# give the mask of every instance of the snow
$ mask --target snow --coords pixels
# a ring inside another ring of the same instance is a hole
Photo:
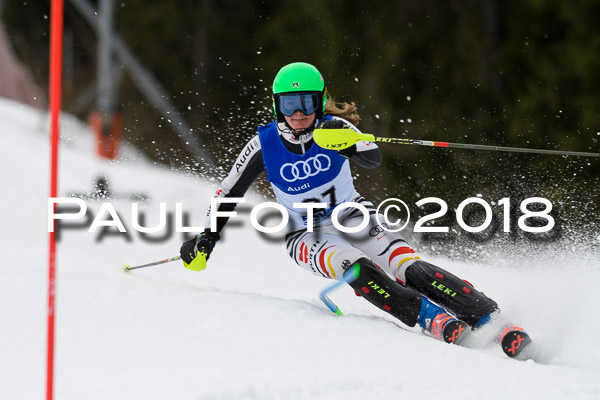
[[[523,253],[521,264],[510,269],[500,261],[487,265],[455,262],[433,254],[427,259],[470,280],[502,305],[505,317],[524,325],[544,350],[545,363],[515,361],[503,356],[497,345],[488,346],[472,335],[470,347],[451,346],[434,340],[400,324],[345,288],[331,294],[346,316],[334,316],[318,299],[318,292],[330,283],[303,271],[289,259],[281,243],[266,240],[250,227],[248,212],[240,214],[241,224],[229,226],[225,238],[218,243],[205,271],[191,272],[176,262],[123,273],[123,264],[138,265],[178,255],[182,233],[157,243],[145,242],[131,227],[131,199],[110,199],[129,231],[131,241],[112,234],[97,241],[97,234],[81,230],[64,230],[57,250],[56,399],[363,399],[367,398],[556,399],[600,399],[600,348],[597,344],[600,320],[596,314],[600,293],[595,287],[600,280],[600,262],[591,254],[576,254],[566,251],[532,259]],[[0,153],[2,200],[0,296],[0,399],[40,399],[45,391],[47,267],[47,206],[49,170],[48,115],[22,104],[0,99],[1,140]],[[160,201],[173,213],[178,201],[192,218],[189,225],[202,225],[204,213],[215,186],[189,174],[161,169],[126,146],[119,161],[109,162],[95,158],[92,135],[87,126],[68,115],[63,115],[59,175],[59,195],[90,190],[97,175],[107,175],[115,192],[148,193],[150,201],[139,206],[148,216],[147,227],[157,223]],[[86,200],[89,210],[95,215],[102,203]],[[259,201],[256,195],[248,195],[251,204]]]

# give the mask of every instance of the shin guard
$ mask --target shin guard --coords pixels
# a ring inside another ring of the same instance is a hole
[[[421,306],[421,295],[417,290],[403,285],[393,280],[384,272],[375,266],[372,261],[366,258],[360,258],[346,273],[356,273],[355,280],[349,284],[361,296],[379,308],[390,314],[405,324],[412,327],[416,324]],[[360,268],[355,268],[357,262]]]
[[[478,323],[486,316],[498,309],[497,303],[472,287],[473,286],[448,272],[436,266],[420,260],[418,260],[408,267],[406,271],[406,284],[416,289],[422,294],[454,314],[460,319],[466,322],[473,327],[477,327]]]

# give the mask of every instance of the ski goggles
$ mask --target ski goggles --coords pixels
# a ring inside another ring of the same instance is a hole
[[[306,93],[302,94],[290,94],[280,95],[276,97],[276,105],[278,110],[284,115],[289,117],[293,115],[294,112],[298,110],[307,115],[314,113],[320,107],[320,95],[317,93]]]

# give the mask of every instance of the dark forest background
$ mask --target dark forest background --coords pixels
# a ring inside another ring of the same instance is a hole
[[[405,1],[238,1],[184,0],[161,2],[126,0],[115,2],[115,30],[172,96],[172,101],[216,159],[220,167],[208,173],[223,179],[245,141],[256,134],[256,126],[272,120],[270,86],[277,69],[292,61],[304,61],[316,65],[325,77],[329,91],[339,101],[356,101],[362,118],[359,129],[381,136],[508,146],[595,152],[600,151],[600,31],[597,19],[600,12],[600,1],[519,0]],[[597,244],[600,240],[598,212],[600,208],[600,159],[591,158],[443,149],[383,144],[383,167],[370,171],[355,169],[359,191],[377,203],[389,197],[398,197],[410,204],[413,212],[420,216],[437,208],[419,209],[413,203],[425,197],[436,196],[446,200],[451,212],[435,223],[457,227],[452,211],[464,198],[479,196],[491,203],[506,197],[513,199],[517,218],[519,201],[537,195],[552,200],[558,227],[546,235],[517,235],[523,241],[550,241],[557,236],[587,238]],[[116,94],[125,126],[124,138],[157,162],[191,173],[208,174],[185,149],[170,126],[145,100],[124,72]],[[30,67],[39,85],[48,87],[49,2],[6,1],[1,15],[19,58]],[[76,101],[96,78],[96,34],[66,0],[65,33],[70,39],[65,45],[71,58],[65,59],[64,109],[85,119],[95,105]],[[482,241],[457,229],[449,235],[469,240],[469,249],[477,249]],[[494,206],[495,219],[502,221],[501,207]],[[488,236],[502,237],[502,232],[489,228]],[[432,247],[438,245],[425,235],[421,239]]]

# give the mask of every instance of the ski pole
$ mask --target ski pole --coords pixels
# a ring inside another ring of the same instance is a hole
[[[123,269],[125,272],[129,272],[131,270],[141,268],[148,267],[165,263],[167,263],[179,260],[182,258],[180,256],[176,256],[174,257],[163,260],[150,263],[142,265],[136,266],[125,265]]]
[[[327,294],[339,288],[345,283],[349,284],[353,282],[358,278],[360,267],[357,263],[352,267],[352,271],[349,270],[343,274],[342,280],[337,281],[320,292],[319,297],[328,308],[334,313],[338,315],[342,316],[343,314],[337,305],[330,300]]]
[[[340,150],[347,148],[358,142],[363,141],[379,142],[400,144],[436,147],[455,148],[477,150],[485,150],[526,153],[564,155],[592,157],[600,157],[600,153],[551,150],[485,145],[456,143],[398,138],[377,137],[371,134],[360,133],[350,129],[315,129],[313,132],[313,137],[315,141],[319,146],[327,149]]]

